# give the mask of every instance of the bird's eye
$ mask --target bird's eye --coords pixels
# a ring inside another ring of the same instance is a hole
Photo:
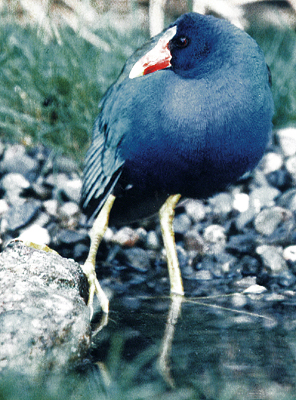
[[[189,42],[187,37],[183,36],[181,36],[179,37],[175,39],[174,38],[174,43],[176,47],[181,48],[183,48],[187,46]]]

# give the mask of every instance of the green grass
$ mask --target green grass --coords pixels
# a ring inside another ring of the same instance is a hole
[[[128,33],[123,35],[113,29],[105,29],[97,33],[102,40],[103,48],[95,47],[68,27],[59,29],[62,45],[54,38],[44,38],[43,32],[36,28],[28,27],[22,27],[16,23],[5,23],[1,22],[0,30],[0,139],[34,144],[40,142],[72,156],[81,164],[90,141],[92,126],[95,118],[98,113],[98,103],[103,94],[119,74],[127,57],[145,40],[144,35],[138,32]]]
[[[261,25],[255,22],[248,31],[254,37],[264,52],[267,63],[271,69],[272,79],[272,90],[275,106],[275,112],[273,122],[275,127],[283,127],[289,125],[295,125],[296,121],[296,36],[296,32],[284,24],[280,29],[275,27]]]

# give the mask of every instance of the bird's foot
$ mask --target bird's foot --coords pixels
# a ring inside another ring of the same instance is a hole
[[[83,264],[82,269],[86,276],[89,284],[89,294],[88,305],[91,311],[91,318],[93,314],[93,303],[94,295],[96,294],[100,303],[102,310],[105,314],[108,314],[109,310],[109,301],[105,293],[101,287],[99,282],[96,276],[95,267],[90,261],[86,261],[84,265]]]

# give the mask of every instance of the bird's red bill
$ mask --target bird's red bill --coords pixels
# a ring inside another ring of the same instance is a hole
[[[144,55],[141,59],[136,62],[131,71],[129,75],[130,79],[141,76],[146,75],[165,68],[171,66],[170,60],[172,56],[168,47],[169,41],[175,36],[176,32],[176,25],[166,31],[163,35],[159,40],[154,48]]]

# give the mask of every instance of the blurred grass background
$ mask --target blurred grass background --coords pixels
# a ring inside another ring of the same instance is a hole
[[[112,9],[112,2],[102,1],[68,1],[42,0],[33,2],[28,0],[3,0],[1,5],[0,29],[0,140],[21,142],[30,145],[41,143],[73,157],[81,167],[91,136],[92,125],[97,114],[99,100],[121,71],[125,61],[149,36],[148,2],[140,1],[120,1]],[[296,123],[296,54],[295,11],[287,2],[270,2],[263,8],[247,5],[239,21],[258,42],[264,52],[272,73],[275,105],[274,127],[281,127]],[[171,1],[165,13],[165,25],[173,20],[181,13],[194,9],[194,2],[188,1],[175,2]],[[284,3],[279,7],[274,10],[274,3]],[[215,8],[212,12],[217,15],[220,11]],[[237,11],[234,20],[237,22]]]

